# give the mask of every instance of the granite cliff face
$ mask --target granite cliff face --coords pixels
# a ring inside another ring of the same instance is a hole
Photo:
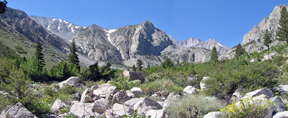
[[[253,27],[248,33],[244,35],[242,43],[244,45],[252,41],[256,41],[259,42],[258,39],[260,39],[262,43],[263,42],[263,38],[264,32],[267,28],[268,30],[268,31],[272,33],[273,40],[274,39],[276,39],[276,32],[278,29],[279,20],[281,16],[281,11],[283,7],[286,7],[288,10],[288,5],[282,5],[280,6],[275,6],[274,10],[272,12],[269,17],[265,17],[258,25]]]
[[[108,39],[106,29],[105,29],[94,24],[90,26],[81,31],[73,38],[75,41],[76,45],[80,51],[81,52],[91,58],[97,61],[119,60],[121,61],[121,55],[114,45],[111,44]]]
[[[132,25],[123,27],[116,29],[107,29],[94,25],[90,26],[85,29],[81,31],[73,38],[81,51],[97,61],[106,61],[111,59],[120,61],[124,60],[128,60],[137,56],[150,55],[160,55],[161,51],[162,51],[168,46],[172,44],[172,42],[166,34],[162,31],[154,27],[150,20],[145,22],[137,25]]]
[[[278,41],[276,37],[276,33],[278,29],[279,25],[279,20],[281,16],[281,11],[283,7],[286,7],[288,10],[288,5],[282,5],[278,6],[275,6],[274,10],[271,12],[269,17],[265,17],[258,25],[253,27],[249,32],[244,35],[243,40],[241,44],[244,49],[249,53],[253,53],[255,51],[262,51],[268,48],[263,44],[264,40],[263,38],[265,30],[268,29],[268,30],[271,34],[273,42],[271,45],[275,45],[279,42]],[[220,59],[228,58],[229,59],[233,58],[235,53],[235,48],[233,48],[226,53],[220,56]]]
[[[35,16],[30,16],[30,18],[31,18],[37,22],[37,23],[41,25],[49,31],[58,36],[64,39],[71,41],[73,37],[77,34],[82,30],[86,28],[78,25],[76,25],[65,20],[60,19],[56,19],[47,17]]]

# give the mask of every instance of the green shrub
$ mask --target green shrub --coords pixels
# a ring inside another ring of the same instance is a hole
[[[282,56],[275,56],[271,59],[273,59],[273,63],[275,63],[279,66],[283,65],[282,59],[283,61],[284,57]]]
[[[52,97],[53,96],[54,96],[56,92],[54,91],[53,91],[52,87],[46,87],[44,90],[44,95],[48,95]]]
[[[208,65],[204,66],[204,69],[209,67],[210,71],[206,72],[208,70],[202,70],[198,73],[202,74],[202,76],[208,76],[212,78],[206,81],[205,80],[206,86],[206,90],[204,91],[206,94],[219,97],[221,99],[226,99],[228,100],[230,98],[237,88],[245,88],[243,92],[245,93],[246,92],[250,90],[253,90],[261,88],[272,88],[278,84],[278,80],[274,78],[274,74],[273,74],[277,69],[277,67],[276,67],[270,63],[266,62],[265,61],[259,64],[260,63],[250,63],[247,65],[237,61],[233,60],[231,60],[231,61],[224,64],[219,64],[214,66]]]
[[[14,46],[14,47],[16,51],[17,52],[21,54],[27,54],[27,53],[22,47],[18,46]]]
[[[111,80],[110,83],[111,84],[117,87],[118,89],[123,90],[130,90],[132,88],[140,85],[141,81],[135,82],[131,81],[133,82],[128,82],[128,78],[126,76],[125,78],[120,76],[118,78],[114,79]]]
[[[171,103],[167,109],[168,114],[170,118],[195,118],[202,117],[206,114],[212,111],[218,111],[222,108],[224,107],[221,103],[220,101],[216,100],[209,99],[205,99],[205,96],[201,94],[197,94],[199,95],[187,95],[182,98],[180,98],[175,101]]]
[[[222,113],[220,117],[227,118],[263,118],[268,115],[270,110],[272,109],[272,105],[270,100],[265,101],[259,100],[253,100],[253,98],[247,98],[243,100],[242,99],[240,103],[237,102],[234,103],[226,106],[226,107],[220,110]],[[238,105],[236,104],[238,103]]]

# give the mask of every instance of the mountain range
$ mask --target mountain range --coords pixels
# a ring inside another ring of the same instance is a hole
[[[0,16],[1,31],[6,32],[19,37],[23,37],[27,40],[26,45],[30,40],[33,44],[39,41],[43,43],[47,50],[50,50],[57,55],[62,55],[62,61],[66,57],[69,52],[70,42],[74,40],[82,60],[82,63],[91,64],[95,62],[109,62],[131,66],[136,64],[138,58],[144,62],[144,66],[148,64],[153,65],[161,64],[166,57],[170,58],[174,62],[178,61],[183,62],[205,62],[210,60],[211,55],[211,51],[215,45],[219,55],[223,58],[233,58],[235,52],[235,48],[230,49],[230,48],[220,43],[213,39],[209,39],[204,42],[197,38],[191,38],[187,40],[176,41],[171,35],[168,35],[163,31],[155,27],[152,22],[148,20],[136,25],[129,25],[121,27],[117,29],[110,29],[104,28],[95,24],[86,27],[77,25],[62,19],[37,16],[28,16],[24,11],[8,8],[6,12]],[[263,31],[267,29],[274,35],[274,40],[278,24],[278,20],[280,17],[280,12],[283,6],[276,6],[272,13],[250,31],[244,35],[242,46],[250,53],[256,51],[260,51],[264,49],[263,44]],[[10,45],[7,42],[6,45]]]
[[[164,32],[154,26],[152,22],[148,20],[136,25],[129,25],[115,29],[107,29],[102,27],[95,24],[91,25],[87,27],[79,26],[62,19],[57,19],[38,16],[29,16],[34,20],[45,28],[52,33],[60,37],[69,41],[75,40],[77,46],[80,52],[92,59],[98,62],[106,61],[107,62],[112,62],[123,63],[126,65],[131,66],[136,64],[136,59],[141,59],[146,64],[160,64],[166,57],[173,58],[174,54],[173,53],[165,54],[168,50],[172,50],[171,47],[174,47],[172,52],[181,52],[181,56],[177,59],[171,59],[175,61],[180,60],[180,61],[198,62],[202,62],[209,61],[211,53],[203,54],[205,53],[196,53],[198,54],[191,53],[203,48],[203,50],[210,50],[215,46],[220,55],[231,49],[221,44],[214,39],[210,39],[205,42],[194,40],[196,38],[190,38],[187,42],[183,41],[177,42],[171,35],[169,36]],[[181,42],[185,42],[185,44],[181,44]],[[183,51],[185,50],[191,50],[189,51]],[[188,56],[193,55],[195,56]]]

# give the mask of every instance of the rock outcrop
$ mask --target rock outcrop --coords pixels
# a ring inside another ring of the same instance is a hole
[[[6,112],[5,113],[3,117],[4,118],[38,118],[29,111],[20,103],[19,102],[12,107]]]

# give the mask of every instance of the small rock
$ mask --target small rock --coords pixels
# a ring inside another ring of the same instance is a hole
[[[211,78],[209,77],[203,77],[202,81],[200,83],[200,89],[203,90],[205,89],[205,81]]]
[[[133,98],[129,100],[124,103],[124,105],[131,107],[133,107],[136,103],[140,102],[143,98]]]
[[[152,110],[157,110],[162,109],[162,106],[160,104],[153,100],[148,97],[143,98],[140,102],[139,102],[134,105],[134,110],[137,110],[138,111],[138,115],[143,116],[144,116],[147,111]]]
[[[132,87],[134,88],[130,89],[131,92],[135,94],[142,94],[143,93],[141,89],[142,88],[136,87]]]
[[[67,106],[65,103],[58,99],[56,99],[51,108],[51,110],[56,111],[57,114],[61,109],[68,107]]]
[[[147,117],[151,116],[151,118],[165,118],[165,111],[163,110],[150,110],[146,113],[146,117],[149,118]]]
[[[127,116],[132,115],[133,115],[134,111],[131,107],[125,106],[121,104],[116,103],[112,106],[114,107],[111,109],[106,110],[104,114],[106,118],[108,117],[111,118],[122,118],[123,115],[129,115]]]
[[[93,102],[93,100],[91,96],[93,95],[93,93],[92,89],[87,88],[87,89],[84,90],[81,96],[81,98],[80,102],[83,103],[89,103]]]
[[[113,100],[115,100],[111,103],[123,103],[127,101],[128,99],[129,101],[129,98],[125,90],[120,90],[120,91],[116,93],[113,97]]]
[[[116,86],[114,86],[111,84],[103,84],[99,85],[97,89],[93,91],[93,94],[100,97],[101,98],[106,98],[107,95],[111,95],[112,94],[113,95],[119,91]]]
[[[184,95],[188,94],[192,94],[196,93],[196,88],[192,86],[188,86],[186,87],[185,87],[183,91]]]
[[[210,112],[203,117],[204,118],[218,118],[217,115],[220,115],[221,112]]]
[[[61,89],[66,85],[75,86],[80,83],[84,83],[80,81],[82,80],[79,79],[79,77],[70,77],[70,78],[66,80],[59,83],[58,84],[60,89]],[[80,86],[79,84],[78,86]]]
[[[93,104],[93,106],[92,111],[95,112],[100,113],[101,114],[105,112],[105,110],[109,108],[109,101],[103,98],[102,98],[98,100],[96,100]]]
[[[135,98],[136,97],[134,93],[132,91],[128,90],[126,92],[128,97],[130,98],[128,99]]]
[[[84,118],[95,117],[100,116],[97,112],[93,112],[92,110],[94,107],[94,103],[76,103],[72,105],[70,109],[70,113],[73,115],[77,116],[77,117],[81,118],[86,117]]]

